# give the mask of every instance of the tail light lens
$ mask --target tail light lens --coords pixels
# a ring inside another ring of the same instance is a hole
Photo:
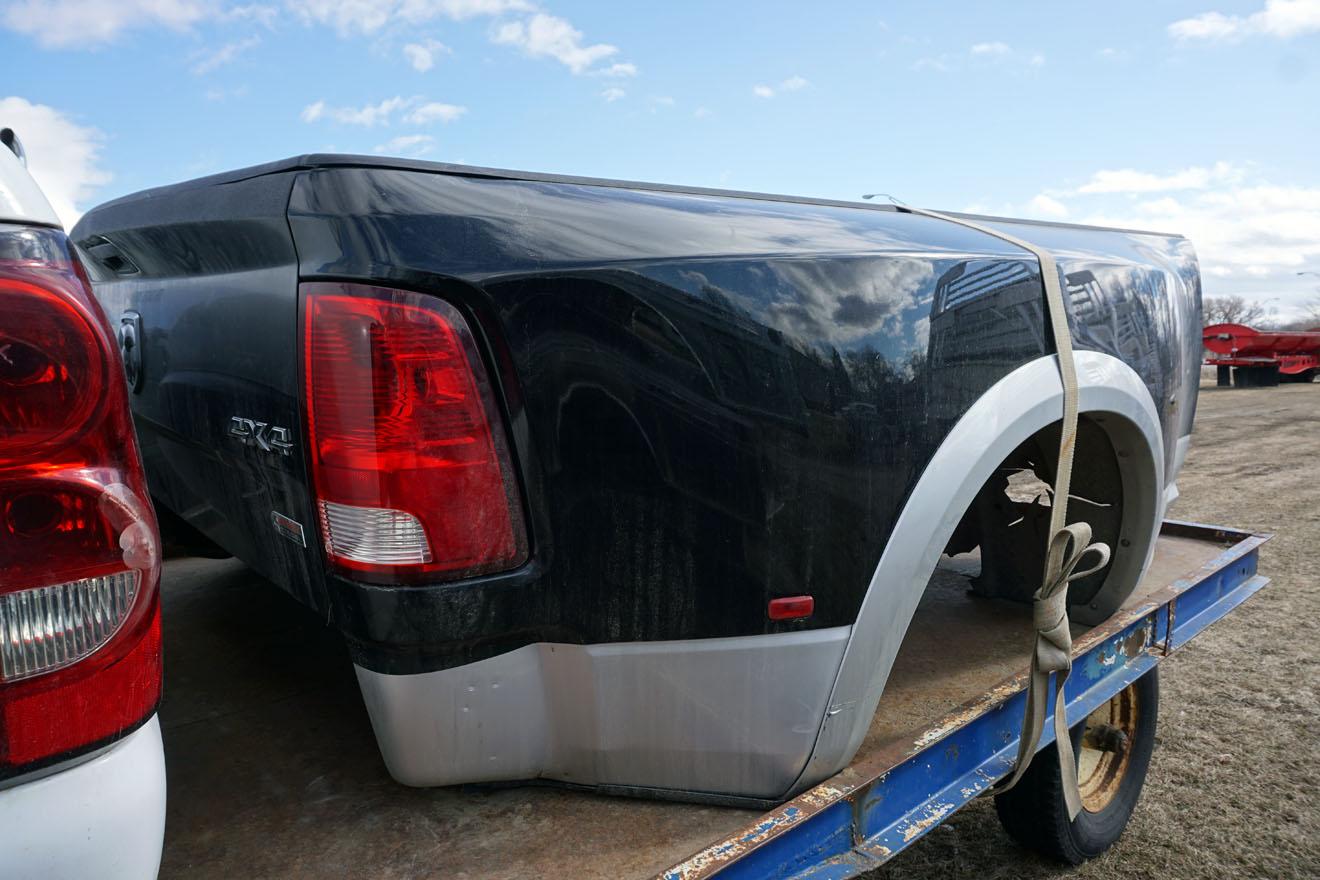
[[[346,575],[371,582],[409,582],[450,579],[515,567],[527,558],[527,541],[506,439],[487,374],[466,321],[454,307],[431,296],[384,288],[336,283],[302,284],[304,367],[312,465],[323,540],[331,565]]]
[[[0,779],[58,761],[117,739],[151,716],[160,698],[161,682],[158,586],[160,563],[159,542],[128,411],[127,393],[117,350],[103,316],[61,231],[0,225]]]

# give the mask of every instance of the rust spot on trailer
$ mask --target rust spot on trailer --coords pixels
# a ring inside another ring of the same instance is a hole
[[[756,823],[692,856],[663,875],[668,880],[697,880],[711,875],[794,826],[816,815],[823,810],[857,793],[857,786],[836,779],[818,785],[777,809],[767,813]]]
[[[808,816],[842,799],[852,791],[854,786],[846,784],[836,786],[823,783],[802,794],[798,799],[804,807],[808,809]]]
[[[1108,670],[1146,651],[1153,641],[1153,624],[1149,619],[1137,624],[1133,630],[1113,645],[1103,647],[1095,657],[1087,661],[1085,672],[1092,679],[1097,679],[1105,675]]]
[[[919,752],[945,738],[995,706],[1005,701],[1024,687],[1026,679],[1025,673],[1006,680],[978,698],[961,706],[941,719],[937,724],[924,732],[894,757],[903,758]]]
[[[989,788],[994,784],[994,780],[987,775],[984,770],[977,769],[974,774],[979,777],[979,781],[975,782],[970,786],[961,788],[960,792],[963,798],[970,800],[978,796]]]
[[[912,821],[902,832],[904,843],[909,842],[927,831],[941,821],[955,809],[956,805],[952,803],[940,803],[925,805],[921,818]]]
[[[666,873],[664,877],[686,880],[707,876],[720,867],[735,860],[774,836],[777,829],[794,824],[800,817],[800,810],[791,804],[766,814],[759,822],[745,829],[735,836],[708,847]]]

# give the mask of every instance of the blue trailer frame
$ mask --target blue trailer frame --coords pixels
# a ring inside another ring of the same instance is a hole
[[[702,880],[709,877],[839,880],[872,870],[898,854],[1010,772],[1016,754],[1024,708],[1026,671],[952,712],[899,752],[885,749],[759,818],[756,822],[661,873],[663,880]],[[1162,535],[1232,544],[1192,574],[1151,593],[1075,641],[1073,672],[1064,687],[1069,719],[1083,719],[1267,584],[1269,579],[1257,574],[1258,548],[1271,536],[1185,522],[1165,521]],[[1053,742],[1052,719],[1048,719],[1041,747]]]

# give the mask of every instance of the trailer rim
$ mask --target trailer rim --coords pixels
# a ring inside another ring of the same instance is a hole
[[[1142,712],[1135,685],[1129,685],[1085,718],[1078,755],[1078,777],[1083,809],[1090,813],[1100,813],[1111,803],[1119,791],[1131,765],[1132,745],[1136,737]]]

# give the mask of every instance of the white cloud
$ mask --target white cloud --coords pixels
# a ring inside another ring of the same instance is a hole
[[[342,124],[366,127],[387,126],[392,122],[395,114],[402,114],[403,122],[414,125],[425,125],[437,122],[447,123],[457,120],[467,112],[467,107],[439,102],[426,102],[423,98],[395,96],[376,103],[357,107],[348,106],[334,107],[322,100],[306,106],[300,114],[302,121],[309,123],[328,120]]]
[[[396,137],[374,148],[372,152],[415,157],[424,155],[431,152],[434,148],[435,140],[433,136],[422,134],[413,134]]]
[[[1067,218],[1080,223],[1183,234],[1192,242],[1199,259],[1205,292],[1208,296],[1238,294],[1261,300],[1277,298],[1282,312],[1297,309],[1315,293],[1295,273],[1320,262],[1320,186],[1280,185],[1253,177],[1253,166],[1221,162],[1168,174],[1137,171],[1097,172],[1089,183],[1103,183],[1069,191],[1066,207],[1058,200],[1064,191],[1041,193],[1025,205],[1008,210],[1045,219]]]
[[[326,118],[342,124],[369,127],[388,124],[392,115],[410,104],[411,100],[396,96],[382,101],[376,104],[370,104],[360,107],[330,107],[323,101],[318,101],[306,107],[300,115],[303,121],[310,123]]]
[[[617,53],[617,47],[607,44],[582,45],[583,34],[563,19],[543,13],[539,13],[525,20],[510,22],[498,27],[493,36],[494,42],[519,47],[530,57],[550,57],[565,65],[575,74],[583,73],[594,64]]]
[[[953,69],[953,65],[950,58],[946,53],[935,57],[922,57],[912,64],[913,71],[926,71],[928,70],[941,73],[946,73]]]
[[[128,29],[161,26],[178,31],[186,30],[195,24],[218,13],[217,0],[17,0],[4,7],[2,21],[6,28],[32,38],[45,48],[90,48],[113,41]]]
[[[369,127],[379,124],[388,124],[391,115],[407,103],[403,99],[396,97],[381,102],[375,105],[366,105],[360,108],[340,108],[331,111],[332,117],[345,124],[358,125]]]
[[[444,44],[434,39],[427,39],[419,42],[406,44],[403,48],[403,52],[410,65],[418,72],[426,72],[434,66],[436,54],[448,54],[452,51]]]
[[[340,36],[373,35],[390,26],[420,26],[442,18],[454,21],[524,12],[528,17],[499,25],[490,36],[494,42],[517,46],[530,56],[557,59],[576,74],[588,72],[611,77],[636,76],[636,64],[618,61],[600,70],[590,70],[594,65],[617,54],[618,48],[607,43],[583,44],[581,32],[564,19],[539,11],[534,0],[283,0],[282,7],[266,3],[231,4],[225,0],[0,0],[0,26],[32,38],[45,48],[92,48],[115,40],[128,30],[161,27],[183,32],[204,21],[254,23],[273,29],[282,11],[305,24],[332,27]],[[449,50],[434,40],[407,42],[402,52],[415,70],[424,72],[434,66],[437,54]],[[201,60],[199,74],[220,66],[251,46],[235,43],[222,48],[214,61]]]
[[[204,75],[234,61],[238,56],[260,44],[261,40],[259,36],[252,36],[244,39],[228,43],[215,50],[204,53],[198,61],[192,66],[192,72],[197,75]]]
[[[627,94],[624,89],[616,87],[612,87],[604,90],[600,93],[601,97],[608,103],[612,103],[619,100],[623,99]]]
[[[478,17],[491,17],[512,13],[528,13],[524,17],[499,23],[490,32],[491,42],[517,47],[530,57],[555,59],[577,74],[587,73],[613,77],[627,77],[637,74],[637,67],[629,62],[615,62],[604,68],[592,69],[597,64],[618,54],[618,47],[605,43],[585,44],[581,33],[566,20],[539,10],[533,0],[285,0],[286,8],[306,24],[318,24],[334,28],[341,36],[372,35],[391,25],[421,25],[442,18],[458,21]],[[425,71],[435,64],[434,52],[421,43],[412,43],[405,47],[405,55],[414,68]],[[182,2],[178,0],[158,0],[162,2]]]
[[[778,92],[785,92],[796,91],[806,88],[809,84],[808,80],[798,75],[794,75],[780,82],[777,87],[764,84],[753,85],[752,91],[755,96],[767,99],[775,97]]]
[[[397,10],[398,3],[394,0],[286,0],[286,7],[306,24],[319,24],[333,27],[342,37],[355,33],[369,34],[380,30]]]
[[[493,16],[513,11],[527,11],[535,8],[535,4],[527,0],[402,0],[401,5],[405,19],[412,14],[427,14],[427,10],[438,10],[442,14],[456,21],[483,16]]]
[[[637,74],[637,68],[633,63],[627,62],[617,62],[608,67],[592,71],[593,75],[609,77],[631,77]]]
[[[1162,175],[1130,169],[1102,170],[1095,173],[1089,181],[1077,188],[1076,192],[1084,194],[1125,193],[1142,193],[1196,189],[1203,189],[1214,183],[1230,182],[1240,178],[1242,170],[1228,162],[1219,162],[1209,167],[1192,166],[1170,174]]]
[[[1260,274],[1257,270],[1286,275],[1320,257],[1320,188],[1292,187],[1259,184],[1236,186],[1140,203],[1127,210],[1101,205],[1087,222],[1100,220],[1107,224],[1176,232],[1186,235],[1196,247],[1203,267],[1209,267],[1215,277],[1229,278]]]
[[[1025,53],[1015,50],[1009,44],[999,41],[986,41],[972,44],[965,55],[952,55],[943,52],[937,56],[922,57],[913,63],[912,69],[916,71],[932,71],[940,73],[948,73],[974,65],[983,67],[989,64],[1004,65],[1016,70],[1023,66],[1033,69],[1042,67],[1046,62],[1046,57],[1040,52]]]
[[[526,19],[509,22],[497,27],[493,35],[494,43],[518,46],[527,56],[535,58],[551,57],[563,64],[576,74],[584,73],[596,63],[614,55],[619,51],[615,46],[603,43],[582,45],[583,34],[564,19],[543,13],[538,13]]]
[[[702,106],[695,109],[693,115],[694,117],[699,119],[712,117],[713,112],[706,107]]]
[[[275,6],[260,4],[249,4],[231,7],[218,14],[217,18],[222,21],[229,22],[253,22],[272,29],[279,14],[279,10]]]
[[[1213,41],[1241,39],[1256,35],[1262,35],[1285,39],[1320,31],[1320,0],[1266,0],[1263,8],[1247,16],[1228,14],[1213,11],[1173,22],[1168,27],[1169,35],[1182,42],[1204,40]]]
[[[505,13],[527,11],[534,7],[528,0],[285,0],[285,6],[305,23],[332,26],[342,37],[354,34],[373,34],[393,21],[416,25],[442,18],[458,21],[476,17],[501,15]]]
[[[0,119],[17,133],[27,152],[28,168],[66,228],[74,225],[82,214],[82,208],[98,188],[109,182],[113,176],[102,167],[101,152],[105,136],[96,128],[79,125],[52,107],[31,103],[22,97],[0,98]]]
[[[1239,32],[1244,21],[1236,16],[1230,17],[1217,12],[1211,12],[1174,22],[1167,27],[1170,35],[1181,41],[1205,39],[1215,40],[1229,37]]]
[[[1060,219],[1068,216],[1068,209],[1062,202],[1047,194],[1042,193],[1034,197],[1028,204],[1027,208],[1029,213],[1036,217],[1051,219]]]
[[[404,118],[405,122],[415,125],[427,125],[435,122],[448,123],[455,121],[463,116],[467,111],[466,107],[452,104],[436,102],[430,102],[421,104],[408,112]]]

